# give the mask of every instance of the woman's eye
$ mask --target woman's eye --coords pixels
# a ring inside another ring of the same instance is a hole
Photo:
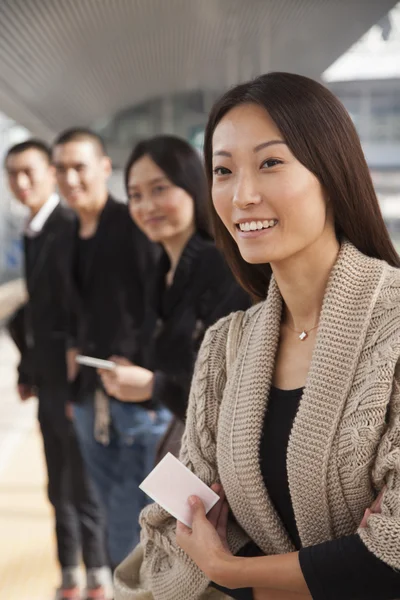
[[[130,193],[128,197],[129,201],[135,202],[139,202],[141,197],[139,193]]]
[[[161,194],[166,190],[166,186],[157,186],[152,190],[153,194],[157,195]]]
[[[226,175],[231,173],[232,172],[228,169],[224,167],[217,167],[213,169],[213,173],[216,175],[221,176]]]
[[[264,167],[271,168],[277,165],[282,164],[282,161],[278,159],[269,159],[265,161],[264,161],[261,166],[264,168]]]

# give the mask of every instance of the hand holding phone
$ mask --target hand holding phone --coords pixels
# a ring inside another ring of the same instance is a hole
[[[113,370],[115,369],[116,363],[112,361],[100,359],[92,357],[81,355],[76,355],[76,362],[81,365],[91,367],[96,369]]]

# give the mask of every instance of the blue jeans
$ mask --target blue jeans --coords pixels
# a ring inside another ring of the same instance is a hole
[[[154,419],[148,411],[133,403],[123,403],[110,399],[111,426],[110,431],[110,443],[106,446],[96,441],[94,437],[94,395],[86,398],[84,403],[74,405],[74,421],[83,456],[90,475],[97,489],[105,509],[107,522],[107,545],[111,566],[116,567],[131,551],[139,541],[140,529],[138,519],[140,512],[151,500],[137,487],[153,468],[157,446],[169,423],[171,416],[168,410],[164,408],[156,411]]]

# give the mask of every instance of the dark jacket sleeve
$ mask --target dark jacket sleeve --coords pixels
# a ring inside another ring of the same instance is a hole
[[[132,221],[127,211],[121,220],[121,226],[120,233],[121,239],[116,267],[119,271],[118,278],[121,283],[120,290],[124,297],[122,302],[125,307],[121,316],[121,329],[116,336],[120,353],[135,362],[140,362],[140,331],[143,324],[145,311],[145,295],[147,282],[154,272],[155,262],[159,252],[158,247],[147,239]]]
[[[76,245],[77,222],[75,217],[71,213],[66,211],[59,232],[55,249],[55,254],[53,266],[53,278],[57,283],[54,287],[55,298],[61,314],[60,329],[64,333],[65,337],[66,348],[76,347],[78,335],[78,300],[74,282],[74,256]]]
[[[32,356],[26,342],[26,334],[25,321],[27,308],[25,304],[17,310],[7,323],[7,329],[10,336],[20,352],[20,361],[18,367],[18,384],[34,385],[33,371]]]
[[[393,600],[400,597],[400,573],[396,571],[379,559],[368,550],[358,535],[353,535],[340,538],[317,545],[301,549],[299,555],[300,565],[313,599],[318,600],[335,600],[339,598],[343,600]]]
[[[152,400],[157,405],[164,404],[179,420],[184,421],[186,417],[187,404],[191,378],[190,376],[184,381],[180,380],[161,371],[156,371],[154,374],[154,378]]]
[[[206,279],[208,273],[209,282],[204,292],[197,297],[198,312],[207,329],[219,320],[233,312],[241,310],[247,310],[252,304],[250,297],[240,286],[236,281],[222,255],[214,249],[214,252],[204,257],[201,277]],[[211,267],[211,260],[213,264]]]
[[[202,325],[193,342],[194,358],[197,354],[206,330],[218,320],[234,311],[245,310],[251,306],[251,300],[234,279],[221,254],[213,247],[209,252],[205,252],[201,263],[193,276],[201,284],[195,288],[196,292],[193,301],[196,317]],[[155,373],[154,387],[152,398],[154,402],[166,405],[175,416],[182,420],[185,419],[195,359],[190,370],[179,377],[160,372]],[[188,332],[189,336],[195,332]]]

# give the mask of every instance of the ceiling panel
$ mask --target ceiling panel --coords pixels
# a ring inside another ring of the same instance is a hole
[[[287,70],[318,77],[339,56],[395,4],[392,0],[205,0],[0,0],[0,109],[36,133],[49,138],[62,128],[78,124],[91,124],[126,107],[166,92],[202,88],[219,89],[268,70]]]

